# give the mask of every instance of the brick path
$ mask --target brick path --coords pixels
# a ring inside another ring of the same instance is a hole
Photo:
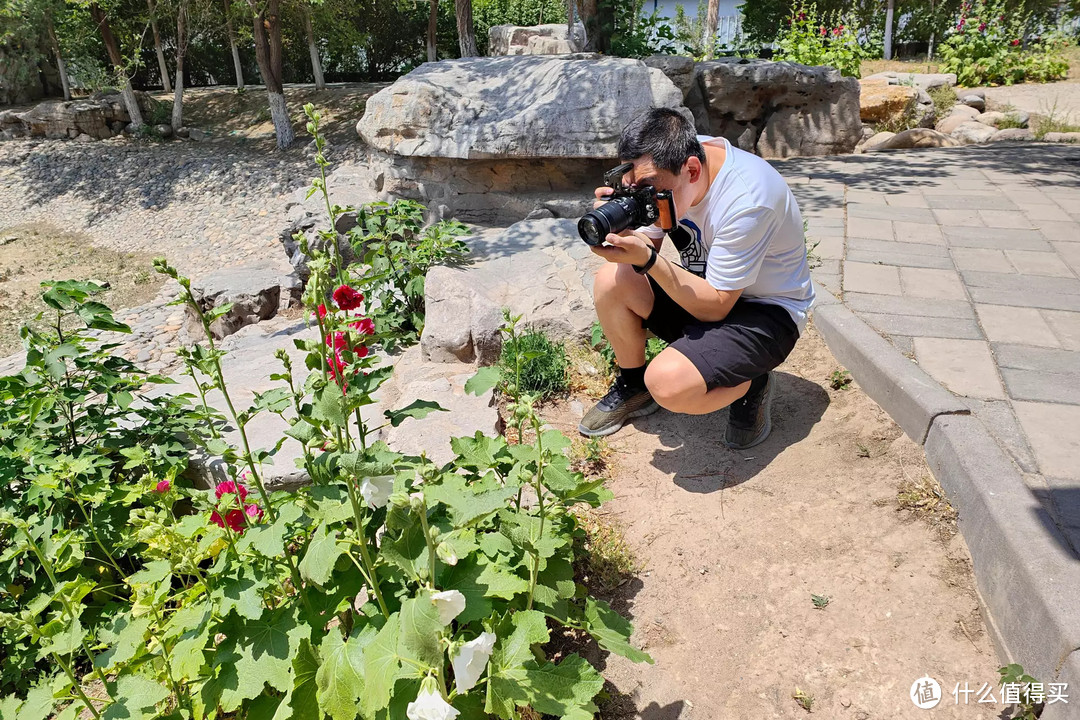
[[[1080,148],[1029,144],[958,149],[896,152],[823,159],[803,159],[776,163],[794,189],[808,222],[808,235],[822,263],[814,271],[815,279],[946,388],[963,399],[1022,471],[1025,483],[1058,524],[1075,555],[1080,551]]]

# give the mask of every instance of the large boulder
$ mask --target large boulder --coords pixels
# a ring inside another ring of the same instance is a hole
[[[62,102],[56,101],[41,103],[29,110],[14,116],[22,126],[23,130],[12,134],[24,134],[52,139],[73,138],[84,135],[94,139],[108,139],[129,123],[130,119],[122,97],[118,92],[99,92],[86,99]],[[156,102],[144,92],[136,92],[136,98],[144,117]],[[13,117],[4,118],[4,125],[13,125]]]
[[[642,59],[648,67],[660,69],[682,92],[684,99],[688,96],[695,81],[695,63],[692,58],[683,56],[665,55],[656,54]]]
[[[964,144],[975,144],[988,142],[996,132],[996,128],[974,121],[968,121],[961,124],[951,131],[950,136]]]
[[[421,339],[423,359],[438,363],[455,362],[476,363],[480,365],[491,365],[498,361],[501,350],[501,333],[502,317],[499,306],[483,293],[475,279],[465,268],[435,267],[429,270],[425,280],[425,324]]]
[[[924,128],[912,128],[896,134],[874,144],[869,143],[864,148],[863,152],[871,152],[883,150],[900,149],[952,147],[958,146],[960,142],[946,134],[932,129]]]
[[[852,152],[862,136],[858,79],[843,76],[835,68],[807,66],[788,62],[725,58],[696,64],[696,82],[687,99],[687,105],[694,111],[699,132],[725,137],[742,149],[756,152],[764,157],[782,157],[835,154]]]
[[[231,335],[241,328],[273,317],[281,306],[283,273],[280,265],[261,263],[224,268],[192,282],[191,291],[204,314],[214,308],[232,304],[230,310],[210,325],[211,333],[218,339]],[[199,321],[193,310],[187,308],[189,331],[194,332],[199,329]]]
[[[369,147],[365,171],[382,199],[414,199],[426,204],[434,217],[456,216],[469,222],[513,222],[540,208],[554,215],[577,214],[583,209],[591,189],[601,184],[603,171],[614,164],[619,136],[627,121],[653,105],[675,108],[690,116],[682,105],[682,93],[661,71],[636,60],[580,55],[558,57],[520,56],[457,59],[425,64],[371,97],[356,130]]]
[[[877,123],[895,121],[912,111],[918,99],[918,92],[916,88],[904,85],[891,85],[881,81],[873,81],[863,80],[860,84],[860,117],[863,122]]]
[[[585,46],[585,28],[579,21],[571,28],[564,23],[531,26],[497,25],[489,28],[489,43],[488,54],[492,56],[523,55],[551,55],[581,52]]]

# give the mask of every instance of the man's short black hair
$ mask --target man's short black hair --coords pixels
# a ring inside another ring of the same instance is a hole
[[[618,157],[624,161],[631,161],[649,154],[655,167],[678,174],[689,157],[696,157],[704,163],[705,153],[697,137],[694,125],[682,114],[670,108],[654,107],[643,112],[628,123],[622,132],[618,146]]]

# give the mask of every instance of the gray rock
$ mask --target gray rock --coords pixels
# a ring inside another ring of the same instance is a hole
[[[999,122],[1003,120],[1006,116],[1004,112],[988,111],[980,114],[974,118],[975,121],[996,128]]]
[[[896,149],[952,147],[959,145],[958,141],[949,136],[935,130],[924,128],[913,128],[897,134],[877,145],[864,147],[864,152],[872,152],[881,150]]]
[[[887,131],[883,131],[875,134],[865,141],[866,142],[859,148],[864,152],[871,152],[877,149],[896,136],[896,133]]]
[[[987,142],[993,136],[996,131],[994,128],[975,121],[963,122],[951,131],[950,136],[964,144],[983,143]]]
[[[669,55],[654,55],[641,59],[647,66],[661,70],[681,91],[685,100],[695,82],[695,64],[693,59],[689,57]]]
[[[1031,130],[1024,128],[1008,128],[996,131],[989,140],[990,142],[1007,141],[1029,141],[1034,139],[1034,135]]]
[[[1080,132],[1049,132],[1044,135],[1042,139],[1047,142],[1051,142],[1076,143],[1080,142]]]
[[[186,127],[179,127],[175,132],[177,137],[185,139],[189,137],[189,129]]]
[[[903,73],[892,71],[885,71],[869,76],[865,79],[885,78],[890,84],[903,85],[912,85],[923,90],[930,90],[941,86],[954,87],[957,79],[955,73],[936,73],[932,74],[916,73]]]
[[[698,119],[698,129],[714,136],[721,135],[744,148],[751,146],[763,157],[787,157],[801,155],[822,155],[851,152],[861,138],[862,124],[860,120],[860,87],[857,79],[844,77],[834,68],[812,67],[786,62],[726,58],[696,64],[696,84],[686,101]]]
[[[647,67],[642,61],[605,57],[560,57],[517,56],[511,57],[477,57],[426,63],[369,98],[366,112],[356,127],[359,134],[370,147],[398,156],[467,159],[514,158],[582,158],[615,157],[618,139],[624,125],[643,110],[653,106],[682,108],[682,93],[660,70]]]
[[[429,270],[425,282],[425,324],[421,339],[421,347],[424,360],[437,363],[460,362],[490,365],[497,362],[501,349],[501,333],[502,318],[499,305],[483,293],[483,283],[477,281],[475,273],[467,269],[435,267]]]
[[[224,268],[192,282],[192,292],[204,313],[216,307],[231,303],[232,307],[226,314],[213,322],[210,327],[215,338],[221,339],[234,333],[241,328],[269,318],[275,315],[279,308],[281,297],[281,266],[267,264],[251,264]],[[200,326],[194,312],[187,308],[189,332],[195,332]]]
[[[958,116],[964,117],[967,119],[973,119],[982,113],[978,110],[976,108],[961,104],[958,104],[953,107],[949,117]]]
[[[964,123],[973,122],[971,117],[962,113],[958,114],[954,113],[937,123],[935,129],[940,132],[945,134],[949,134],[958,127]]]
[[[155,126],[155,130],[159,136],[160,136],[164,139],[170,139],[173,135],[173,130],[171,125],[165,124],[160,124]]]
[[[565,23],[530,26],[498,25],[489,28],[489,55],[494,56],[519,55],[549,55],[581,52],[585,46],[585,29],[581,22],[577,22],[571,30]]]
[[[188,139],[195,141],[207,141],[211,136],[206,131],[196,128],[188,128]]]
[[[75,137],[75,141],[82,143],[93,142],[94,138],[89,135],[85,133],[80,133]]]
[[[985,98],[979,95],[970,92],[958,98],[959,102],[967,106],[975,109],[981,113],[985,110]]]

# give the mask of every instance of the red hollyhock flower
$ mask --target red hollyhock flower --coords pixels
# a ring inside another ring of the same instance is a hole
[[[983,32],[986,30],[987,24],[984,22],[980,24],[978,28],[979,32]]]
[[[842,28],[838,27],[833,29],[833,34],[834,36],[838,36],[841,34]]]
[[[343,331],[337,331],[326,336],[326,345],[334,350],[335,353],[339,353],[349,348],[346,335]]]
[[[1021,41],[1018,39],[1014,39],[1011,43],[1012,46],[1019,46]]]
[[[244,514],[249,518],[251,522],[257,522],[261,520],[263,516],[263,510],[256,504],[247,504],[244,509]]]
[[[356,321],[348,323],[349,327],[361,334],[366,335],[370,335],[374,334],[374,324],[372,318],[363,318]]]
[[[220,500],[223,495],[230,494],[239,495],[241,502],[246,499],[248,492],[247,488],[241,484],[238,484],[231,480],[227,480],[217,484],[215,488],[215,497]]]
[[[168,492],[171,486],[170,480],[165,479],[158,482],[155,488],[156,492],[164,494]]]
[[[333,299],[339,308],[346,311],[356,309],[360,307],[364,299],[363,295],[347,285],[340,285],[332,294]]]
[[[820,29],[820,33],[823,38],[827,35],[827,31],[825,27],[823,25]]]
[[[324,303],[317,306],[317,311],[319,319],[324,319],[327,314],[327,309]]]
[[[363,358],[367,356],[369,352],[367,346],[361,345],[352,348],[354,355],[358,358]]]
[[[223,520],[220,514],[216,510],[211,513],[211,522],[223,528],[227,526],[235,532],[240,533],[245,529],[246,525],[244,517],[244,512],[238,509],[233,509],[228,511]]]

